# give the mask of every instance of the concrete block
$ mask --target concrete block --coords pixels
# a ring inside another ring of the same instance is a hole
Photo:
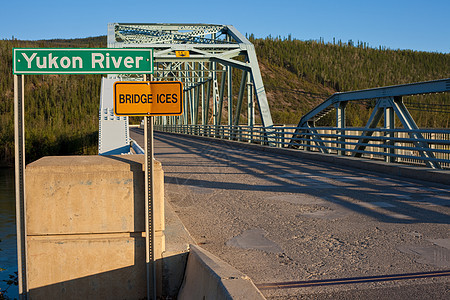
[[[190,251],[184,279],[182,286],[177,299],[181,300],[186,299],[240,299],[244,300],[251,299],[266,299],[253,283],[249,277],[234,268],[210,253],[198,246],[190,245]]]
[[[130,234],[89,234],[91,235],[51,236],[35,236],[27,238],[28,254],[28,283],[30,299],[140,299],[146,297],[145,239],[142,235]]]
[[[144,159],[143,155],[131,155],[129,156],[91,156],[45,157],[26,166],[26,174],[27,266],[28,287],[30,299],[144,299],[147,294],[145,222],[145,194],[143,165]],[[154,214],[155,226],[155,253],[157,276],[156,280],[161,287],[163,265],[162,254],[165,250],[164,191],[163,171],[160,163],[155,161],[155,210]],[[163,293],[160,287],[159,294]]]
[[[28,165],[26,169],[27,227],[28,235],[86,233],[140,232],[145,231],[144,210],[144,188],[143,155],[128,156],[81,156],[59,157],[44,157]],[[155,161],[155,199],[164,199],[164,182],[161,164]],[[164,207],[162,201],[155,201],[155,230],[164,231]]]

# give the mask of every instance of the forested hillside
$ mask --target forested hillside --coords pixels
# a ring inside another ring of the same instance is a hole
[[[26,75],[25,80],[25,119],[26,141],[26,157],[27,163],[45,155],[86,154],[97,154],[99,97],[100,93],[100,75]],[[0,165],[12,164],[14,153],[13,104],[14,91],[13,86],[12,63],[12,47],[38,47],[42,48],[73,47],[106,47],[106,37],[98,37],[84,39],[66,40],[30,41],[6,40],[0,41],[0,74],[1,78],[0,91]]]
[[[254,43],[263,75],[264,83],[269,96],[274,122],[296,124],[302,115],[309,111],[316,105],[335,92],[340,92],[439,79],[450,77],[450,54],[420,52],[408,50],[390,50],[381,47],[377,49],[368,47],[365,43],[359,42],[355,45],[350,41],[345,44],[340,41],[333,43],[325,43],[321,41],[302,41],[289,38],[275,38],[255,39],[250,35],[250,40]],[[439,128],[448,128],[450,124],[450,93],[434,95],[406,97],[404,101],[420,127]],[[374,105],[369,102],[361,105],[350,104],[347,108],[348,126],[364,126],[369,116],[368,108]],[[330,113],[329,117],[334,118]]]
[[[450,77],[450,54],[432,53],[371,48],[360,42],[356,44],[339,42],[328,44],[318,41],[305,41],[277,38],[255,39],[250,35],[250,39],[255,45],[274,122],[280,124],[296,124],[301,116],[335,92],[445,78]],[[25,88],[26,134],[26,153],[27,161],[32,161],[44,155],[87,154],[97,154],[98,124],[98,112],[100,89],[100,75],[26,75]],[[12,47],[106,47],[106,36],[82,39],[34,41],[0,40],[0,165],[12,163],[14,149]],[[405,98],[405,100],[419,127],[449,128],[450,104],[449,94]],[[372,103],[369,101],[362,104],[348,105],[348,126],[363,126],[367,120]],[[324,122],[330,122],[334,116],[330,115],[328,121],[325,117]]]

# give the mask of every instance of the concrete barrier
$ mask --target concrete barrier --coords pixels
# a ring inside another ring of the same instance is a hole
[[[189,253],[189,244],[196,244],[195,241],[186,229],[181,221],[169,203],[166,200],[165,207],[165,226],[166,247],[163,253],[163,296],[165,296],[169,299],[176,299],[184,278],[185,270]]]
[[[146,297],[145,227],[143,154],[128,156],[91,156],[45,157],[28,165],[26,169],[26,209],[28,294],[30,299],[141,299]],[[157,280],[162,287],[162,254],[165,249],[164,192],[163,171],[160,163],[155,160],[155,228],[156,232],[155,249],[155,256],[158,260],[157,269]]]
[[[266,299],[252,282],[250,278],[226,263],[200,247],[195,245],[190,245],[190,251],[183,283],[180,291],[178,295],[178,300],[191,299],[240,299],[244,300],[255,299]]]

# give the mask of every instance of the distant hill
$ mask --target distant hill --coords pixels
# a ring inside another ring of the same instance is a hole
[[[382,48],[375,49],[368,47],[366,43],[359,42],[355,45],[350,41],[344,44],[340,41],[333,43],[325,43],[321,41],[304,41],[289,39],[275,38],[255,39],[250,35],[250,40],[254,43],[260,65],[265,86],[271,107],[274,122],[297,124],[301,116],[313,108],[333,93],[439,79],[450,77],[450,54],[420,52],[408,50],[393,50]],[[434,95],[405,97],[404,101],[417,123],[419,127],[438,128],[449,128],[450,116],[450,93]],[[365,125],[369,116],[369,108],[374,106],[369,100],[366,104],[351,104],[347,106],[347,126],[360,126]],[[330,123],[334,116],[330,114],[323,122]]]
[[[274,38],[256,39],[249,37],[255,46],[274,122],[278,124],[296,124],[301,116],[335,92],[438,79],[450,77],[450,54],[420,52],[405,50],[373,49],[363,43],[339,42],[332,44],[319,41],[302,41],[289,38]],[[57,75],[43,76],[34,75],[26,77],[25,93],[26,127],[26,156],[29,162],[45,155],[88,154],[97,154],[98,124],[98,113],[100,89],[100,75]],[[14,151],[12,47],[70,47],[79,48],[106,47],[106,36],[77,39],[60,39],[36,41],[0,40],[0,164],[12,164]],[[448,94],[404,98],[419,127],[449,128],[450,99]],[[348,126],[362,126],[366,123],[372,103],[368,101],[362,104],[347,106]],[[330,115],[320,121],[331,126],[335,116]]]

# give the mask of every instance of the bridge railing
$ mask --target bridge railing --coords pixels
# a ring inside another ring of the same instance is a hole
[[[260,126],[236,126],[222,125],[218,126],[208,125],[155,125],[155,130],[224,139],[282,148],[292,148],[301,151],[308,151],[347,156],[353,156],[389,162],[419,166],[437,166],[442,169],[450,169],[450,130],[430,129],[413,130],[376,128],[349,128],[315,127],[313,132],[308,128],[281,126],[275,126],[268,128]],[[299,136],[298,132],[302,132]]]

